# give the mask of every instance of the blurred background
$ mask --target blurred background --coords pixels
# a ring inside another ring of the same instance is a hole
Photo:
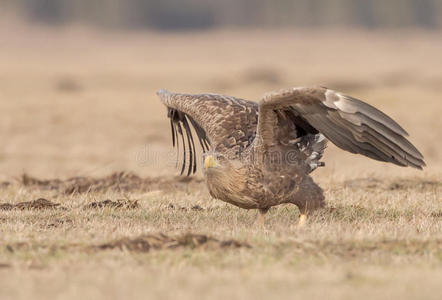
[[[364,100],[388,113],[409,131],[411,140],[423,153],[429,166],[422,174],[412,170],[394,167],[342,152],[331,146],[326,156],[327,168],[317,172],[319,180],[366,174],[409,176],[441,176],[442,164],[441,148],[442,78],[442,0],[273,0],[226,0],[222,1],[180,0],[147,1],[137,0],[1,0],[0,5],[0,121],[0,179],[27,173],[40,177],[97,176],[116,171],[132,171],[144,175],[177,174],[175,167],[176,152],[172,150],[166,110],[157,99],[155,91],[161,88],[179,92],[198,93],[203,92],[222,93],[257,101],[266,91],[292,86],[323,85]]]
[[[194,0],[105,0],[3,0],[3,9],[32,21],[59,26],[75,23],[82,23],[111,29],[120,28],[130,28],[172,30],[209,29],[224,27],[279,27],[283,26],[296,27],[338,27],[355,26],[368,29],[385,28],[421,27],[432,29],[440,28],[442,24],[442,2],[438,0],[297,0],[276,0],[272,1],[258,0],[232,0],[216,1]]]

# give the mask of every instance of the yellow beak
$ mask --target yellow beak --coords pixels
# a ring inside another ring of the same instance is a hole
[[[213,156],[209,155],[205,158],[204,165],[205,169],[207,170],[212,167],[216,166],[216,162]]]

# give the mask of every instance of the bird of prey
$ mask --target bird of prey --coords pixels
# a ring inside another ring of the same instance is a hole
[[[259,209],[257,221],[263,224],[265,214],[270,207],[285,203],[295,204],[299,209],[301,214],[298,225],[304,224],[307,213],[324,206],[323,190],[314,182],[309,174],[317,168],[325,165],[321,160],[328,140],[340,148],[352,153],[361,154],[376,160],[421,169],[425,166],[422,153],[406,139],[407,132],[387,115],[370,105],[354,98],[323,87],[306,88],[300,87],[285,89],[265,94],[259,103],[223,95],[211,94],[182,94],[161,90],[156,93],[167,108],[170,120],[173,146],[179,147],[180,139],[184,151],[181,175],[187,170],[187,176],[196,171],[196,152],[191,127],[193,127],[203,151],[204,165],[204,173],[208,190],[213,197],[245,209]]]

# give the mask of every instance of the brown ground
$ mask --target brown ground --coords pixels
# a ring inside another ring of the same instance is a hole
[[[168,298],[254,299],[299,297],[339,299],[368,298],[439,299],[442,292],[442,161],[441,147],[442,40],[440,32],[291,32],[287,31],[215,32],[170,34],[140,33],[104,33],[76,29],[56,31],[3,24],[0,28],[0,141],[0,299],[93,298],[127,299]],[[200,173],[194,178],[177,177],[175,152],[171,147],[166,111],[155,96],[155,91],[163,87],[174,91],[223,93],[256,100],[266,91],[286,86],[324,85],[365,100],[388,113],[408,130],[411,140],[424,154],[428,166],[423,172],[383,164],[340,151],[330,145],[325,157],[326,167],[315,172],[315,178],[325,190],[328,206],[310,217],[305,228],[297,229],[298,211],[294,206],[281,206],[270,210],[265,230],[253,225],[257,212],[243,210],[209,198]]]

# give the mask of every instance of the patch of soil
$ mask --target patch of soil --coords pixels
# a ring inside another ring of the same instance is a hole
[[[6,188],[10,186],[11,184],[11,183],[7,181],[2,181],[4,182],[0,182],[0,188]]]
[[[346,187],[356,189],[372,189],[395,190],[401,190],[416,189],[421,191],[437,189],[442,187],[442,181],[433,180],[429,180],[417,178],[398,179],[390,180],[383,180],[375,178],[359,178],[345,181],[343,185]]]
[[[436,218],[441,218],[442,220],[442,211],[436,211],[431,213],[431,217]]]
[[[60,218],[56,219],[51,223],[46,226],[48,228],[57,228],[65,225],[69,225],[72,226],[73,224],[73,220],[68,218]]]
[[[12,266],[10,264],[6,263],[0,263],[0,269],[10,268]]]
[[[78,80],[72,77],[65,76],[57,79],[55,86],[56,89],[61,92],[78,92],[82,90],[83,88],[81,84],[80,84]]]
[[[96,246],[92,248],[100,250],[114,249],[125,250],[133,252],[147,252],[151,250],[158,250],[182,248],[186,247],[194,249],[197,248],[210,249],[233,248],[239,248],[243,247],[248,248],[252,247],[247,243],[234,240],[229,240],[221,241],[210,236],[188,233],[174,237],[170,237],[164,234],[160,233],[158,234],[148,234],[133,238],[125,238]]]
[[[158,190],[169,191],[185,190],[191,187],[200,188],[204,181],[200,178],[175,176],[169,177],[149,177],[143,178],[133,173],[118,172],[102,178],[84,177],[74,177],[64,180],[57,179],[47,180],[41,180],[24,174],[21,179],[21,184],[27,187],[36,188],[43,190],[54,190],[66,194],[94,192],[102,192],[111,191],[126,192],[133,191],[146,192]]]
[[[116,201],[113,201],[109,199],[103,201],[93,202],[84,206],[84,209],[93,209],[109,207],[110,208],[134,209],[139,208],[139,205],[137,200],[120,199]]]
[[[390,240],[372,241],[368,240],[356,241],[344,241],[338,242],[332,241],[314,240],[316,241],[294,242],[283,243],[280,247],[286,247],[300,255],[310,255],[320,257],[324,257],[333,256],[346,259],[351,258],[357,258],[362,256],[366,256],[371,253],[378,254],[387,253],[391,254],[392,253],[399,255],[429,255],[430,253],[436,255],[442,255],[442,240]]]
[[[190,210],[197,211],[201,211],[205,210],[205,209],[198,205],[195,205],[189,208],[188,207],[176,206],[173,204],[169,204],[167,207],[168,209],[175,210],[175,209],[180,210],[186,211]]]
[[[39,198],[39,199],[31,201],[17,203],[17,204],[4,203],[0,204],[0,210],[9,210],[16,209],[25,210],[29,210],[33,209],[33,210],[54,209],[58,208],[61,209],[66,209],[63,207],[61,207],[59,203],[54,203],[48,200],[43,198]]]
[[[343,240],[339,241],[321,240],[290,241],[276,244],[275,249],[278,253],[283,252],[289,252],[291,255],[306,258],[311,257],[315,257],[319,259],[337,258],[346,260],[351,259],[359,259],[363,257],[368,260],[370,256],[378,258],[384,256],[391,260],[391,255],[404,256],[431,256],[440,257],[442,254],[442,239],[428,240],[423,240],[395,239],[393,240]],[[156,234],[147,234],[132,238],[124,238],[97,245],[90,246],[82,244],[69,244],[61,245],[35,244],[23,242],[19,242],[5,245],[5,249],[12,254],[18,251],[26,251],[44,249],[51,251],[83,251],[87,252],[94,251],[116,250],[127,251],[135,253],[146,253],[152,250],[162,250],[187,248],[197,250],[206,250],[252,248],[248,243],[234,240],[221,240],[205,235],[189,233],[173,237],[160,233]]]
[[[156,234],[147,234],[132,238],[124,238],[97,245],[90,246],[82,244],[75,243],[60,245],[52,245],[37,243],[18,242],[5,245],[5,249],[12,254],[18,251],[26,251],[44,249],[51,251],[65,250],[66,251],[83,251],[87,252],[94,251],[111,250],[113,249],[138,253],[148,252],[152,250],[160,250],[184,248],[209,250],[224,249],[251,248],[249,244],[245,242],[241,242],[234,240],[219,240],[206,235],[187,233],[179,236],[171,237],[161,233]]]
[[[0,210],[11,210],[15,208],[15,205],[8,203],[0,203]]]

